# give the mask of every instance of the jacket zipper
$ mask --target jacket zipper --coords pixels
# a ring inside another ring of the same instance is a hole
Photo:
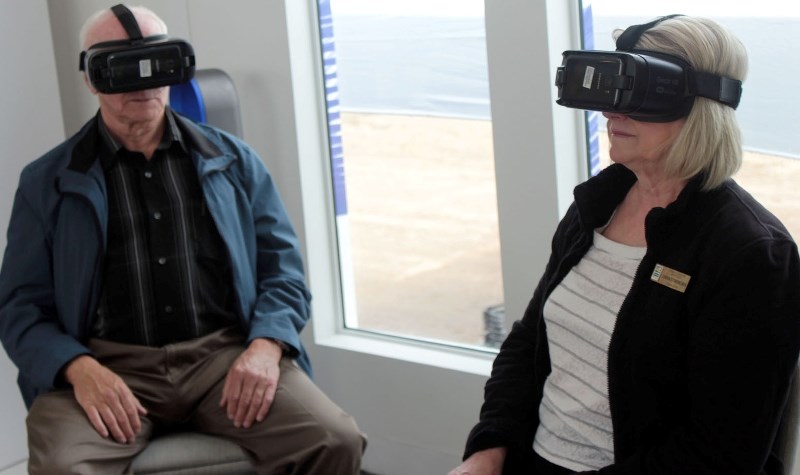
[[[618,451],[616,433],[613,429],[614,421],[614,414],[611,393],[611,376],[612,370],[611,359],[612,349],[616,340],[617,330],[620,321],[624,315],[627,307],[629,306],[629,298],[631,291],[629,290],[622,302],[620,309],[613,325],[607,353],[607,392],[609,400],[609,411],[612,423],[612,444],[614,451],[614,458],[616,463]],[[631,286],[631,290],[635,287],[640,279],[640,272],[646,260],[648,260],[649,252],[647,252],[637,266]],[[645,223],[645,236],[647,232]]]

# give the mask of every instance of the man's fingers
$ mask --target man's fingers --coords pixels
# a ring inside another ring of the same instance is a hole
[[[124,419],[128,421],[128,424],[132,432],[129,437],[129,439],[133,439],[141,431],[141,421],[139,412],[139,408],[143,409],[134,395],[131,392],[122,398],[122,406],[124,417]],[[124,423],[123,428],[124,430]]]
[[[242,427],[244,424],[248,413],[253,402],[253,397],[255,390],[256,381],[252,377],[246,379],[243,385],[235,412],[234,423],[234,427]]]
[[[109,437],[109,433],[108,429],[104,423],[101,416],[96,408],[93,407],[85,411],[92,425],[99,434],[103,437]]]
[[[241,382],[235,378],[229,378],[228,382],[226,382],[227,389],[224,393],[223,399],[226,407],[227,416],[230,420],[234,420],[240,399],[241,391]]]
[[[228,398],[227,393],[228,393],[227,386],[227,382],[226,384],[223,388],[221,397],[219,403],[219,407],[225,407],[227,403]]]
[[[270,409],[275,397],[277,386],[273,384],[267,386],[261,405],[256,415],[256,420],[259,422],[263,421]]]
[[[138,415],[139,416],[143,416],[147,415],[147,411],[137,398],[131,393],[131,397],[132,397],[134,402],[135,410]]]
[[[127,385],[117,385],[112,389],[107,392],[105,397],[106,405],[120,430],[123,438],[121,442],[126,443],[132,441],[138,432],[140,427],[140,422],[134,402],[135,398]],[[108,426],[111,423],[107,420],[106,422]]]
[[[220,402],[220,407],[226,407],[227,415],[229,419],[233,419],[234,411],[232,405],[234,400],[238,401],[239,393],[241,389],[241,381],[234,372],[230,371],[227,376],[223,387],[222,396]]]
[[[110,407],[106,406],[99,409],[99,412],[105,424],[109,431],[112,438],[118,442],[123,443],[127,443],[127,438],[120,426],[114,411]]]
[[[253,423],[260,412],[263,405],[266,392],[266,385],[258,385],[254,391],[253,396],[242,422],[242,426],[245,428],[249,428]]]

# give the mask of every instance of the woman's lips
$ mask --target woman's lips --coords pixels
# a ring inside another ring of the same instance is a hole
[[[624,131],[616,130],[615,129],[610,127],[609,132],[611,136],[624,137],[631,137],[634,135]]]

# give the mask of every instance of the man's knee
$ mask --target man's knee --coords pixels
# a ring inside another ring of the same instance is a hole
[[[71,391],[60,391],[39,396],[30,409],[26,421],[29,454],[28,469],[30,474],[61,474],[122,473],[135,454],[143,449],[150,435],[151,429],[149,421],[142,419],[143,427],[135,442],[128,444],[120,444],[110,439],[100,436],[92,426],[82,409],[73,398]]]
[[[323,428],[326,432],[326,435],[324,444],[333,455],[347,459],[360,460],[362,454],[366,446],[366,440],[364,436],[358,428],[353,418],[348,415],[343,415],[341,419]]]
[[[31,451],[28,463],[28,471],[29,475],[73,474],[82,474],[97,473],[80,455],[76,450],[58,450],[48,454],[42,454],[39,452]]]
[[[80,425],[81,418],[85,419],[84,425],[88,425],[88,421],[81,415],[79,407],[68,392],[59,392],[43,395],[36,399],[28,414],[26,421],[29,454],[28,463],[28,470],[30,474],[79,473],[77,466],[84,456],[83,451],[72,446],[72,441],[81,439],[73,428]]]
[[[365,439],[353,418],[334,403],[292,362],[283,360],[281,364],[281,382],[273,406],[264,422],[268,431],[272,433],[265,442],[269,450],[281,452],[272,454],[288,462],[287,467],[296,467],[295,471],[289,469],[288,473],[339,475],[359,473],[361,459],[366,443]],[[262,454],[260,458],[266,462],[269,456],[263,445],[252,452]],[[275,446],[274,437],[278,437],[280,449]]]
[[[323,421],[310,432],[308,439],[310,451],[321,466],[329,469],[330,473],[343,474],[358,473],[361,463],[361,458],[366,446],[366,439],[357,426],[353,418],[343,413],[338,419]]]
[[[51,439],[49,443],[40,446],[29,441],[28,473],[32,475],[37,474],[47,475],[58,474],[90,474],[123,473],[137,452],[143,449],[144,443],[126,444],[120,444],[113,442],[109,442],[97,444],[90,440],[78,441],[63,437],[59,439]]]

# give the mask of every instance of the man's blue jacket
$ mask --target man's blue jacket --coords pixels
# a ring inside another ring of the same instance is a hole
[[[37,394],[58,388],[61,368],[76,356],[91,353],[86,346],[99,300],[107,238],[107,202],[105,181],[98,154],[100,144],[95,117],[72,137],[26,167],[21,174],[7,234],[7,246],[0,271],[0,341],[19,371],[18,381],[25,403],[29,408]],[[177,124],[187,142],[208,207],[229,252],[242,327],[246,330],[248,341],[258,337],[269,337],[285,342],[303,369],[310,373],[309,361],[298,336],[309,317],[310,295],[306,287],[302,259],[297,239],[271,177],[256,153],[244,142],[218,129],[194,123],[175,113]]]

